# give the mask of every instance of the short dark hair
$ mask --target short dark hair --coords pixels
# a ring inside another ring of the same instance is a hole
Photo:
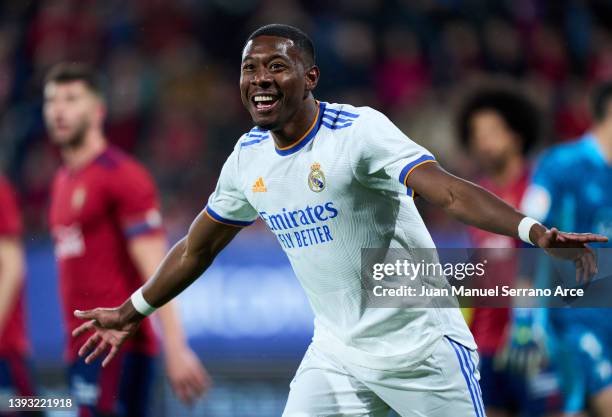
[[[459,136],[463,146],[468,147],[471,135],[470,121],[476,112],[491,110],[499,114],[504,120],[509,129],[519,136],[522,141],[522,151],[525,155],[537,142],[540,136],[540,115],[536,106],[522,94],[501,88],[480,90],[474,93],[466,100],[458,114],[457,123]]]
[[[313,42],[307,34],[298,28],[284,24],[270,24],[261,27],[251,33],[246,42],[246,43],[255,38],[261,36],[272,36],[284,38],[292,40],[296,46],[297,46],[308,61],[307,64],[311,65],[315,65],[315,51]]]
[[[102,96],[102,83],[99,75],[93,69],[90,65],[78,62],[64,62],[55,65],[48,71],[44,79],[44,85],[52,82],[61,84],[76,81],[82,81],[93,92],[98,95]]]
[[[612,99],[612,81],[607,81],[596,86],[595,92],[593,96],[591,105],[592,107],[592,113],[593,117],[596,122],[600,122],[606,118]]]

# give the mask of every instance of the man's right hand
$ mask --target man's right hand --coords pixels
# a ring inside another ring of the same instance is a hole
[[[72,336],[76,337],[92,330],[95,331],[81,347],[78,353],[81,358],[86,355],[85,362],[88,364],[110,349],[102,363],[103,368],[116,356],[123,343],[136,331],[144,317],[135,311],[132,306],[130,300],[127,300],[125,304],[118,308],[97,308],[92,310],[84,311],[75,310],[74,315],[80,319],[88,321],[72,331]],[[126,312],[130,306],[130,311]]]

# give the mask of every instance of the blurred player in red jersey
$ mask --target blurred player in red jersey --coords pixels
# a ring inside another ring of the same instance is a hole
[[[462,141],[478,166],[481,175],[476,182],[513,206],[518,207],[529,182],[530,172],[525,155],[537,140],[540,132],[538,111],[532,103],[520,94],[503,89],[486,89],[474,93],[466,102],[460,112],[458,120],[459,133]],[[559,387],[554,384],[546,384],[547,390],[539,381],[554,381],[556,377],[550,372],[541,372],[528,377],[515,370],[508,368],[507,363],[500,360],[505,352],[510,331],[511,310],[507,308],[478,307],[471,312],[470,327],[478,346],[481,357],[481,384],[486,412],[489,417],[522,416],[537,416],[548,415],[560,409]],[[474,247],[509,250],[487,251],[487,275],[496,279],[496,284],[513,286],[519,273],[517,253],[511,249],[521,247],[521,242],[510,237],[495,234],[471,227],[469,231]],[[538,384],[540,389],[533,389]]]
[[[34,395],[33,385],[30,378],[27,362],[29,351],[29,345],[26,333],[25,322],[24,284],[25,266],[24,256],[21,241],[22,225],[14,190],[6,179],[0,175],[0,394],[5,393],[9,395],[29,396]]]
[[[108,144],[102,130],[105,108],[98,77],[86,66],[72,63],[58,65],[48,73],[44,86],[44,117],[52,142],[60,148],[63,162],[53,181],[50,214],[50,221],[58,264],[64,317],[69,332],[79,324],[73,315],[73,310],[103,305],[113,306],[127,297],[152,275],[167,250],[166,238],[163,231],[156,188],[147,170],[132,158]],[[100,415],[141,416],[146,415],[154,375],[153,365],[157,347],[151,322],[146,322],[129,342],[129,347],[119,360],[104,368],[99,361],[94,367],[88,366],[78,356],[78,348],[87,338],[69,339],[67,348],[70,388],[80,407],[80,416]],[[166,370],[172,387],[181,400],[189,403],[204,392],[210,383],[205,370],[187,344],[175,309],[172,305],[160,311],[159,320],[163,333]]]

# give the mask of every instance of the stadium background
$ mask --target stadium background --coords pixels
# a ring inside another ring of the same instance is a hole
[[[33,345],[33,362],[42,392],[63,392],[62,349],[63,336],[57,297],[56,273],[46,220],[49,182],[60,160],[45,136],[41,113],[41,77],[52,64],[68,59],[93,63],[104,74],[109,108],[106,131],[111,142],[136,155],[152,171],[160,188],[165,224],[172,241],[181,236],[214,187],[220,167],[239,136],[250,128],[248,115],[241,105],[238,90],[240,51],[247,34],[260,25],[277,21],[297,25],[313,36],[322,77],[315,95],[322,100],[372,106],[384,111],[405,133],[432,150],[448,170],[472,179],[478,172],[459,147],[453,119],[462,97],[473,88],[494,82],[513,85],[532,98],[543,112],[545,126],[540,147],[577,137],[589,126],[588,95],[595,82],[612,78],[612,32],[604,24],[612,20],[612,2],[601,0],[494,0],[342,0],[331,2],[319,0],[176,0],[92,1],[60,0],[56,1],[4,1],[0,3],[0,166],[18,188],[25,220],[29,272],[27,284],[29,327]],[[244,231],[217,261],[209,273],[179,298],[181,312],[190,340],[215,378],[214,389],[192,410],[180,408],[165,385],[160,370],[154,415],[280,416],[291,377],[312,335],[312,313],[274,237],[261,224]],[[424,204],[423,214],[437,244],[447,247],[467,245],[463,228]]]

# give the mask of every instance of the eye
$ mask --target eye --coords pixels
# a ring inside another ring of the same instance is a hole
[[[242,71],[248,72],[253,70],[254,69],[254,65],[252,64],[244,64],[242,68],[244,70]]]
[[[274,62],[270,65],[270,69],[273,71],[280,71],[286,68],[286,66],[282,63],[278,62]]]

